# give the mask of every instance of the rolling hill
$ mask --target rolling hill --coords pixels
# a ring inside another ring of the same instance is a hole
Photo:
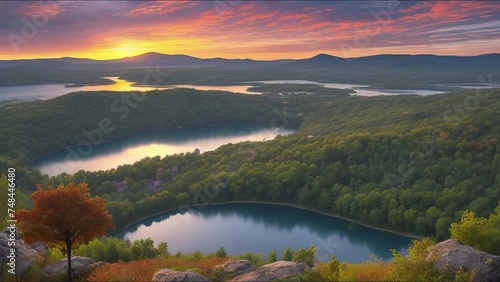
[[[0,61],[0,86],[51,83],[99,84],[103,82],[98,77],[107,76],[117,76],[140,83],[149,70],[145,68],[153,68],[170,77],[166,84],[209,84],[213,85],[236,84],[245,81],[283,79],[306,79],[324,82],[353,83],[363,83],[382,88],[409,88],[428,87],[436,84],[457,83],[478,83],[482,82],[497,83],[500,75],[500,54],[489,54],[474,56],[398,55],[379,55],[355,58],[344,58],[323,54],[319,54],[310,58],[294,60],[290,59],[265,61],[245,59],[233,59],[215,58],[205,59],[184,55],[170,55],[152,52],[136,56],[110,60],[98,60],[63,57],[65,58]]]

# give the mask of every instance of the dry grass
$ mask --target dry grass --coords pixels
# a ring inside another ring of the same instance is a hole
[[[316,270],[322,279],[328,280],[349,281],[388,281],[388,277],[392,269],[393,263],[376,260],[374,261],[369,261],[359,264],[350,264],[342,263],[338,274],[333,273],[330,269],[327,263],[321,262],[316,264]]]
[[[183,270],[193,268],[199,269],[200,272],[207,274],[217,265],[229,259],[225,258],[203,258],[199,260],[189,261],[181,258],[169,257],[171,258],[155,259],[146,259],[137,261],[112,263],[106,264],[94,270],[87,278],[88,281],[151,281],[152,278],[155,272],[161,269],[166,268],[179,270]]]
[[[354,276],[354,280],[359,281],[386,281],[390,272],[392,268],[392,263],[374,262],[368,262],[361,264],[350,264],[346,266],[346,271]]]

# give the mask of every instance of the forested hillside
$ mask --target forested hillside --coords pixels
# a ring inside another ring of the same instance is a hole
[[[120,92],[76,92],[49,100],[0,106],[0,168],[5,171],[6,167],[19,166],[21,186],[29,186],[33,189],[35,183],[27,181],[33,177],[25,177],[23,167],[27,167],[37,156],[89,142],[94,146],[106,141],[132,134],[151,131],[174,129],[178,127],[187,127],[211,125],[248,123],[255,124],[268,124],[274,115],[273,109],[282,107],[281,101],[276,98],[253,95],[237,95],[233,93],[216,91],[198,91],[190,89],[175,89],[159,91],[119,93]],[[297,127],[300,123],[300,117],[286,126]]]
[[[62,182],[87,182],[93,193],[105,197],[118,229],[134,220],[171,208],[215,202],[239,200],[269,201],[293,203],[360,220],[366,223],[395,230],[433,236],[440,239],[449,237],[448,230],[450,223],[459,220],[463,211],[468,209],[482,216],[490,215],[500,200],[500,159],[498,140],[500,136],[500,90],[462,91],[426,97],[410,96],[388,97],[335,97],[301,96],[282,99],[275,96],[250,96],[222,93],[181,90],[152,92],[123,122],[116,122],[115,136],[137,132],[144,129],[172,128],[178,125],[203,125],[233,122],[257,122],[276,128],[295,125],[302,121],[296,134],[264,142],[248,142],[226,145],[214,151],[201,154],[197,152],[145,159],[132,165],[124,165],[108,171],[84,172],[47,179],[34,172],[27,173],[31,182],[56,185]],[[26,149],[17,153],[23,156],[21,164],[38,154],[78,142],[79,133],[110,114],[109,106],[119,93],[75,93],[48,101],[1,108],[2,117],[17,110],[18,115],[8,117],[9,126],[4,126],[3,133],[19,138],[8,146]],[[157,192],[146,189],[149,181],[160,179],[163,185]],[[114,183],[126,180],[129,190],[117,194]],[[4,163],[16,160],[15,150],[3,151]],[[179,171],[178,175],[157,172],[176,166]],[[29,121],[43,120],[41,128],[29,127]]]
[[[14,164],[19,168],[20,187],[28,191],[37,183],[57,185],[61,182],[88,182],[94,193],[106,197],[117,227],[122,227],[135,219],[182,205],[239,200],[269,201],[293,203],[360,220],[366,223],[412,233],[447,238],[449,223],[459,220],[462,211],[468,209],[483,217],[489,215],[500,199],[500,177],[498,170],[500,159],[498,140],[500,135],[500,90],[463,91],[426,97],[414,96],[382,97],[326,97],[301,95],[284,99],[273,96],[259,96],[177,89],[149,92],[143,101],[125,102],[122,93],[102,92],[74,93],[47,101],[5,106],[0,108],[2,119],[2,167]],[[115,130],[103,135],[103,141],[127,134],[136,134],[146,130],[174,129],[178,126],[198,126],[234,123],[258,123],[278,129],[284,126],[300,128],[296,134],[265,142],[249,142],[225,145],[215,151],[201,154],[197,152],[145,159],[132,165],[125,165],[107,171],[83,172],[51,178],[43,177],[36,171],[26,170],[26,165],[36,156],[87,140],[83,131],[96,129],[103,118],[108,118]],[[123,193],[116,193],[115,184],[125,180],[129,189]],[[148,190],[148,182],[161,180],[162,189]],[[179,175],[165,173],[158,175],[158,170],[178,167]]]

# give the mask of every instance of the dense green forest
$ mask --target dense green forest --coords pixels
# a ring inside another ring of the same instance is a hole
[[[247,123],[268,125],[275,115],[273,109],[282,107],[281,101],[277,98],[254,95],[235,95],[234,93],[217,91],[195,91],[191,89],[174,89],[158,91],[118,93],[119,92],[77,92],[55,98],[50,100],[0,106],[0,168],[19,166],[19,181],[28,180],[32,177],[22,177],[25,171],[21,168],[28,166],[37,156],[64,149],[68,146],[76,146],[90,143],[94,146],[101,142],[132,134],[148,131],[174,129],[180,126],[184,127],[227,124],[238,124]],[[299,127],[301,118],[296,117],[286,124],[290,127]],[[33,182],[21,182],[22,186],[33,187]]]
[[[23,176],[17,176],[25,190],[34,189],[34,183],[58,185],[62,182],[87,182],[92,189],[92,193],[106,198],[118,230],[134,220],[172,208],[236,200],[270,201],[292,203],[360,220],[366,223],[395,230],[433,236],[438,239],[448,238],[450,223],[459,220],[464,209],[474,211],[480,216],[489,216],[498,205],[500,198],[500,158],[498,140],[500,136],[500,89],[490,89],[458,91],[435,96],[351,97],[298,96],[281,99],[273,95],[252,96],[218,92],[177,89],[148,92],[147,97],[134,108],[129,108],[129,116],[123,120],[118,117],[125,112],[116,113],[109,109],[113,103],[123,103],[121,93],[101,92],[74,93],[47,101],[5,106],[0,108],[2,127],[2,167],[16,165]],[[296,134],[264,142],[247,142],[225,145],[214,151],[201,154],[197,151],[164,157],[146,158],[132,165],[125,165],[107,171],[85,172],[49,178],[36,171],[26,170],[26,164],[38,155],[76,144],[84,137],[81,130],[92,130],[105,117],[111,118],[115,128],[105,139],[156,129],[169,129],[178,126],[198,126],[231,123],[258,123],[276,128],[284,126],[299,128]],[[128,189],[122,193],[116,192],[115,183],[126,180]],[[148,190],[147,185],[153,180],[160,180],[162,185],[160,190]],[[179,171],[178,175],[169,174],[167,169],[176,166]]]
[[[247,89],[247,91],[264,93],[267,94],[272,94],[285,96],[294,95],[319,95],[342,96],[346,96],[350,94],[355,93],[355,91],[351,89],[345,89],[327,88],[322,85],[310,84],[259,84],[261,85],[256,85]]]

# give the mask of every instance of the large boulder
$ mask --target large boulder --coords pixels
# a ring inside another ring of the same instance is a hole
[[[32,244],[31,243],[31,248],[36,251],[40,254],[44,256],[47,256],[49,253],[49,248],[47,244],[43,242],[36,242]]]
[[[177,282],[184,281],[198,281],[207,282],[212,280],[208,278],[207,277],[195,272],[189,270],[185,271],[175,271],[168,269],[163,269],[158,271],[153,275],[152,281]]]
[[[39,272],[39,276],[41,280],[50,280],[55,277],[62,276],[67,273],[68,269],[68,264],[67,257],[43,268]],[[90,270],[91,266],[95,261],[93,258],[87,257],[73,256],[71,262],[72,276],[77,276]]]
[[[475,275],[472,281],[500,281],[500,256],[495,256],[463,244],[456,240],[451,239],[441,242],[432,247],[426,259],[429,261],[436,258],[436,270],[449,273],[451,279],[453,278],[455,273],[462,267],[463,270],[470,272],[475,269]]]
[[[251,262],[247,260],[238,260],[236,261],[229,261],[222,264],[218,265],[213,269],[215,270],[220,269],[224,275],[230,276],[233,277],[241,275],[250,272],[257,270],[257,266]]]
[[[309,266],[305,263],[300,262],[284,261],[279,261],[259,267],[257,270],[235,277],[232,281],[271,281],[279,279],[283,279],[291,276],[303,274],[306,269],[309,269]]]
[[[21,277],[25,274],[26,270],[30,268],[33,264],[35,259],[40,254],[35,250],[31,249],[30,245],[24,243],[24,240],[20,239],[20,233],[16,234],[12,233],[16,239],[14,239],[15,243],[16,252],[15,253],[15,272],[16,276]],[[11,234],[10,230],[6,228],[0,234],[0,271],[3,271],[4,266],[5,268],[10,269],[9,263],[10,263],[10,249],[15,246],[9,246],[9,241],[12,245]]]

